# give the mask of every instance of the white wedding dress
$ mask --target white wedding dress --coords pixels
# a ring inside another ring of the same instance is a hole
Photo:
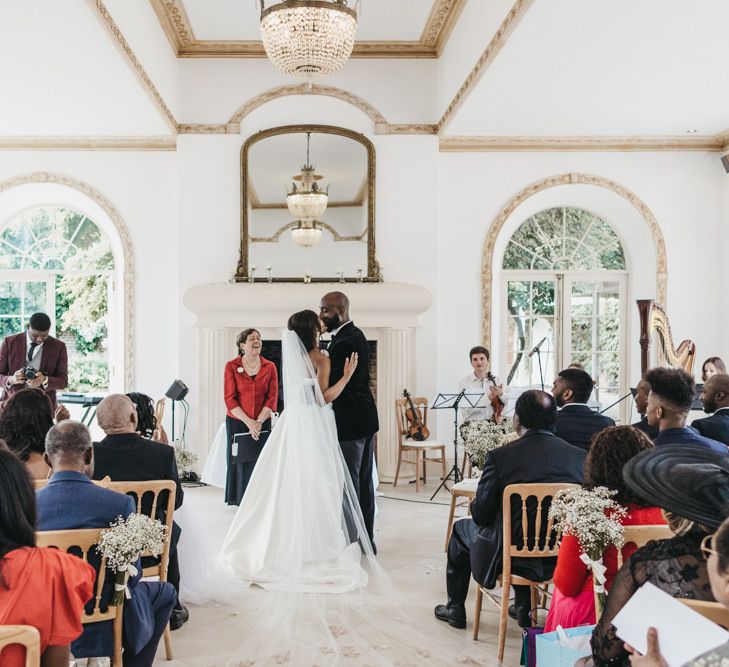
[[[366,585],[368,577],[360,562],[363,554],[374,561],[372,547],[366,532],[356,495],[339,444],[332,406],[325,404],[310,358],[296,333],[284,329],[282,336],[283,383],[285,407],[260,455],[240,506],[224,540],[220,558],[224,565],[237,579],[269,589],[286,591],[343,593]]]

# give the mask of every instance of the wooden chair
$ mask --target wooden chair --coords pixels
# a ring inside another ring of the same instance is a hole
[[[24,646],[26,650],[25,667],[39,667],[40,663],[40,636],[39,632],[35,627],[26,625],[6,625],[0,627],[0,652],[7,646],[15,644]]]
[[[109,489],[132,497],[136,505],[136,511],[147,515],[153,518],[157,518],[158,508],[164,504],[165,518],[165,523],[167,530],[163,552],[159,558],[159,563],[143,568],[143,577],[159,577],[160,581],[166,582],[169,558],[176,493],[176,483],[171,480],[156,480],[154,481],[124,481],[112,482],[108,485]],[[167,660],[173,660],[173,655],[169,623],[164,633],[165,652]],[[163,492],[167,494],[166,500],[161,501],[160,497]],[[146,557],[152,554],[141,554]]]
[[[111,620],[113,624],[113,656],[111,656],[111,667],[122,667],[122,627],[123,605],[113,606],[109,604],[103,612],[100,605],[105,578],[107,573],[106,559],[101,557],[96,575],[94,607],[89,615],[84,608],[81,620],[84,625]],[[103,529],[84,529],[80,530],[50,531],[37,531],[36,536],[36,546],[54,548],[77,555],[77,551],[81,552],[81,557],[84,561],[89,562],[89,554],[96,556],[95,547],[98,543],[100,534]]]
[[[638,548],[644,546],[651,541],[671,538],[675,535],[666,524],[660,525],[634,525],[624,526],[624,545],[633,544]],[[623,561],[622,548],[617,551],[617,561],[618,569],[622,567]]]
[[[451,500],[446,537],[445,546],[445,551],[447,552],[454,521],[455,521],[455,512],[458,498],[467,498],[468,514],[470,514],[470,502],[475,496],[478,483],[478,479],[472,479],[468,478],[451,486]]]
[[[103,488],[108,488],[111,482],[110,476],[106,476],[101,480],[92,480],[94,484]],[[37,491],[45,487],[48,483],[50,479],[34,479],[33,482],[35,490]]]
[[[446,468],[445,445],[439,442],[430,440],[418,441],[406,438],[408,431],[408,424],[406,416],[408,405],[407,399],[401,398],[395,400],[395,408],[398,450],[398,461],[393,486],[397,486],[400,468],[404,454],[415,453],[415,461],[407,460],[403,462],[415,465],[416,485],[416,492],[420,492],[420,469],[422,461],[423,483],[427,483],[426,466],[428,462],[441,463],[442,475],[444,479],[447,473]],[[427,426],[428,408],[428,399],[424,397],[410,397],[416,409],[421,413],[423,425]],[[427,458],[427,451],[440,451],[440,458]]]
[[[721,604],[717,602],[702,601],[682,598],[678,598],[679,601],[703,616],[707,619],[726,629],[729,629],[729,610]]]
[[[550,501],[555,494],[561,490],[579,487],[575,484],[565,483],[543,483],[541,484],[511,484],[505,488],[502,501],[503,523],[503,567],[501,577],[502,593],[500,601],[479,584],[477,590],[473,632],[473,640],[478,638],[482,600],[484,595],[500,608],[500,617],[498,639],[498,662],[502,663],[504,654],[509,603],[509,593],[511,585],[528,585],[531,589],[531,608],[537,607],[538,587],[552,582],[550,581],[534,581],[512,574],[512,558],[538,558],[557,557],[559,545],[558,536],[553,529],[553,521],[549,518],[545,502]],[[513,534],[511,500],[514,495],[521,499],[522,510],[520,523],[523,536],[520,544],[512,544]],[[535,522],[530,522],[526,504],[529,499],[533,499],[536,503]],[[539,539],[543,531],[545,538]]]

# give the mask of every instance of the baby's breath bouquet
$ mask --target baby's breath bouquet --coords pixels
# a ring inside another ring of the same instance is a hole
[[[187,449],[184,444],[177,444],[174,448],[177,467],[179,472],[184,475],[192,472],[198,460],[197,454]]]
[[[562,491],[555,496],[550,506],[549,517],[554,520],[554,528],[558,533],[573,535],[579,543],[582,553],[580,558],[592,572],[595,592],[598,597],[600,608],[604,608],[605,598],[605,567],[602,561],[603,550],[610,545],[621,548],[624,540],[623,526],[621,521],[627,514],[626,509],[612,499],[616,492],[603,487],[597,487],[591,490],[579,488]]]
[[[510,435],[513,429],[511,419],[505,419],[499,424],[486,420],[476,420],[464,422],[460,427],[460,432],[464,445],[465,450],[469,457],[472,465],[480,470],[483,469],[486,456],[489,452],[501,446],[510,440]]]
[[[138,513],[132,513],[125,519],[120,516],[106,529],[101,532],[99,542],[96,549],[99,554],[107,559],[107,566],[115,572],[115,580],[114,593],[111,604],[116,605],[122,604],[125,594],[129,598],[129,592],[126,585],[128,577],[137,575],[137,570],[134,564],[142,553],[159,556],[164,549],[167,527],[159,521]]]

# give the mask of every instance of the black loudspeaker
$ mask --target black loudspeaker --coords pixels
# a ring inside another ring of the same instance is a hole
[[[188,387],[180,380],[175,380],[169,388],[165,394],[165,396],[173,401],[179,401],[185,398],[188,392]]]
[[[729,154],[728,154],[721,157],[721,161],[724,168],[727,173],[729,173]]]

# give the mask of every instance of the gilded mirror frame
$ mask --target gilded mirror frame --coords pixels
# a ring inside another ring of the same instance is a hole
[[[248,282],[253,280],[249,274],[249,227],[248,198],[249,153],[252,146],[263,140],[277,135],[312,132],[338,135],[359,142],[367,150],[367,271],[360,281],[367,282],[377,282],[380,278],[379,264],[376,259],[375,226],[375,148],[371,141],[361,133],[337,126],[312,124],[300,124],[275,127],[260,131],[252,135],[245,141],[241,149],[240,160],[241,169],[240,178],[240,239],[239,258],[234,278],[235,282]],[[276,282],[307,282],[304,277],[279,277],[271,279]],[[310,278],[311,282],[330,282],[340,280],[335,277]],[[359,282],[359,278],[343,278],[347,282]],[[255,278],[255,282],[265,282],[268,278],[261,277]]]

